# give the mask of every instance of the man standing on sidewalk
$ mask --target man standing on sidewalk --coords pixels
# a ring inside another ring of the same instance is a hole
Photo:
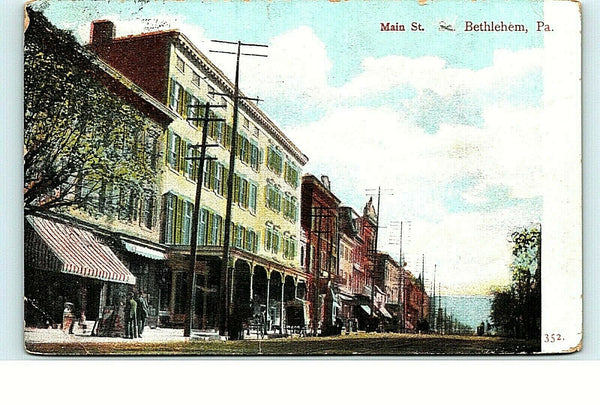
[[[132,292],[128,292],[127,299],[125,309],[126,331],[126,337],[132,339],[137,337],[137,303]]]
[[[143,296],[143,291],[140,291],[136,300],[137,304],[137,315],[138,337],[142,338],[142,334],[146,324],[146,320],[148,313],[148,305],[146,301]]]

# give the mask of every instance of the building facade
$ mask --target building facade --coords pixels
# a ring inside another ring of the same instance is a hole
[[[335,298],[334,284],[339,276],[338,257],[339,242],[338,231],[339,224],[338,211],[340,200],[332,193],[328,176],[323,176],[319,179],[309,173],[302,177],[301,206],[301,226],[306,237],[304,269],[311,275],[311,287],[309,300],[311,304],[311,321],[310,328],[315,334],[319,329],[323,333],[329,333],[335,323],[337,302]]]
[[[48,323],[57,324],[62,322],[63,311],[68,302],[81,326],[85,328],[88,321],[94,321],[95,333],[122,335],[123,306],[127,292],[145,292],[150,307],[149,320],[157,323],[160,300],[157,286],[166,264],[166,249],[160,243],[159,221],[158,180],[154,175],[137,187],[126,187],[119,183],[119,175],[98,178],[92,170],[84,175],[81,169],[75,166],[68,179],[77,178],[76,184],[68,193],[61,195],[62,185],[57,183],[55,196],[62,199],[62,206],[46,209],[43,201],[37,201],[25,210],[25,299],[32,305],[26,305],[26,324],[36,324],[42,312]],[[130,119],[138,122],[137,130],[119,132],[119,145],[110,145],[125,153],[136,154],[137,161],[152,173],[157,164],[153,154],[161,135],[176,116],[160,102],[102,61],[85,52],[73,39],[71,49],[63,44],[69,40],[67,35],[58,31],[39,13],[28,9],[29,23],[26,33],[26,49],[37,49],[34,55],[26,57],[26,63],[36,64],[35,58],[52,55],[57,62],[67,64],[69,59],[76,61],[71,68],[73,76],[83,75],[97,87],[94,94],[117,100],[123,108],[114,111],[112,118],[117,121]],[[41,105],[41,110],[45,115],[52,111],[53,106],[34,97],[31,106]],[[71,92],[66,92],[63,99],[55,102],[79,103]],[[92,118],[86,127],[92,128],[103,123]],[[54,131],[55,142],[67,136]],[[32,149],[25,147],[26,160]],[[64,148],[54,154],[66,153]],[[73,204],[74,199],[83,203]]]
[[[230,271],[224,284],[229,284],[231,313],[240,314],[239,322],[262,317],[268,328],[282,331],[286,326],[286,303],[290,303],[294,317],[293,324],[306,324],[305,309],[301,303],[306,296],[308,276],[300,269],[298,245],[300,237],[300,175],[307,158],[255,104],[242,98],[239,103],[237,135],[232,133],[234,84],[179,31],[159,31],[115,39],[114,25],[109,21],[95,21],[92,25],[90,47],[99,57],[159,100],[177,116],[162,136],[159,145],[162,167],[160,171],[161,229],[160,242],[168,247],[170,277],[169,302],[161,313],[170,324],[182,324],[186,315],[192,214],[196,187],[202,187],[198,234],[198,260],[196,281],[195,324],[199,329],[216,328],[218,324],[219,295],[223,290],[224,279],[221,275],[225,215],[228,192],[233,194],[230,261]],[[208,159],[202,167],[187,157],[197,157],[199,152],[190,146],[201,144],[203,107],[207,103],[225,106],[211,109],[209,116],[225,120],[208,124],[208,142],[215,146],[207,149]],[[230,153],[236,155],[232,190],[227,189]],[[231,150],[232,136],[236,137],[236,150]],[[202,185],[196,184],[201,170],[203,177]]]

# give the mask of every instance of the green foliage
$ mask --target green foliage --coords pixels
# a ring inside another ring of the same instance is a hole
[[[500,333],[513,337],[532,339],[540,336],[541,312],[541,226],[533,226],[516,232],[511,235],[513,260],[510,266],[512,273],[512,280],[509,288],[495,292],[492,307],[491,319]]]
[[[29,25],[25,33],[24,66],[24,98],[25,104],[24,151],[24,200],[26,208],[45,209],[69,206],[87,206],[108,185],[114,188],[125,189],[139,193],[154,189],[155,169],[153,163],[157,138],[161,129],[105,87],[101,80],[103,73],[94,62],[95,58],[68,32],[57,29],[40,13],[28,8]]]

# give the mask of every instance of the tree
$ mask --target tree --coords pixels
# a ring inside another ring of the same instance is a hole
[[[26,209],[44,210],[72,206],[103,211],[105,204],[116,203],[154,191],[156,141],[160,132],[158,126],[103,85],[104,74],[98,66],[97,59],[68,32],[57,29],[42,14],[28,7],[29,24],[25,33],[24,66],[24,86],[25,116],[24,139],[24,203]]]
[[[495,292],[492,307],[491,317],[494,324],[502,334],[519,338],[533,339],[540,336],[541,316],[541,226],[537,225],[514,232],[511,236],[513,260],[510,266],[512,273],[511,284],[509,288]]]

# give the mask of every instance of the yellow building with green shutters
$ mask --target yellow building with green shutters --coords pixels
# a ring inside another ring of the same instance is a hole
[[[187,285],[193,210],[199,170],[203,170],[203,176],[198,229],[198,256],[194,327],[201,329],[215,328],[218,323],[218,294],[222,287],[220,275],[227,193],[233,193],[231,240],[231,265],[233,269],[229,275],[231,316],[241,324],[261,319],[266,329],[283,331],[305,325],[306,306],[305,301],[309,275],[300,269],[298,246],[300,231],[300,181],[302,170],[308,159],[262,110],[246,99],[239,102],[237,145],[235,152],[231,150],[234,84],[181,33],[175,30],[153,32],[119,38],[114,37],[114,25],[107,20],[93,22],[91,48],[101,58],[159,100],[178,116],[159,141],[159,169],[161,243],[168,247],[169,256],[163,276],[169,286],[160,293],[168,296],[168,305],[163,306],[163,320],[175,324],[183,322],[189,301]],[[205,102],[226,106],[211,110],[211,117],[223,118],[225,122],[211,122],[208,129],[208,143],[215,146],[206,149],[210,159],[201,167],[193,160],[185,158],[199,156],[199,151],[189,146],[201,144],[202,124],[197,118],[203,116]],[[233,190],[227,189],[230,153],[236,153]]]

